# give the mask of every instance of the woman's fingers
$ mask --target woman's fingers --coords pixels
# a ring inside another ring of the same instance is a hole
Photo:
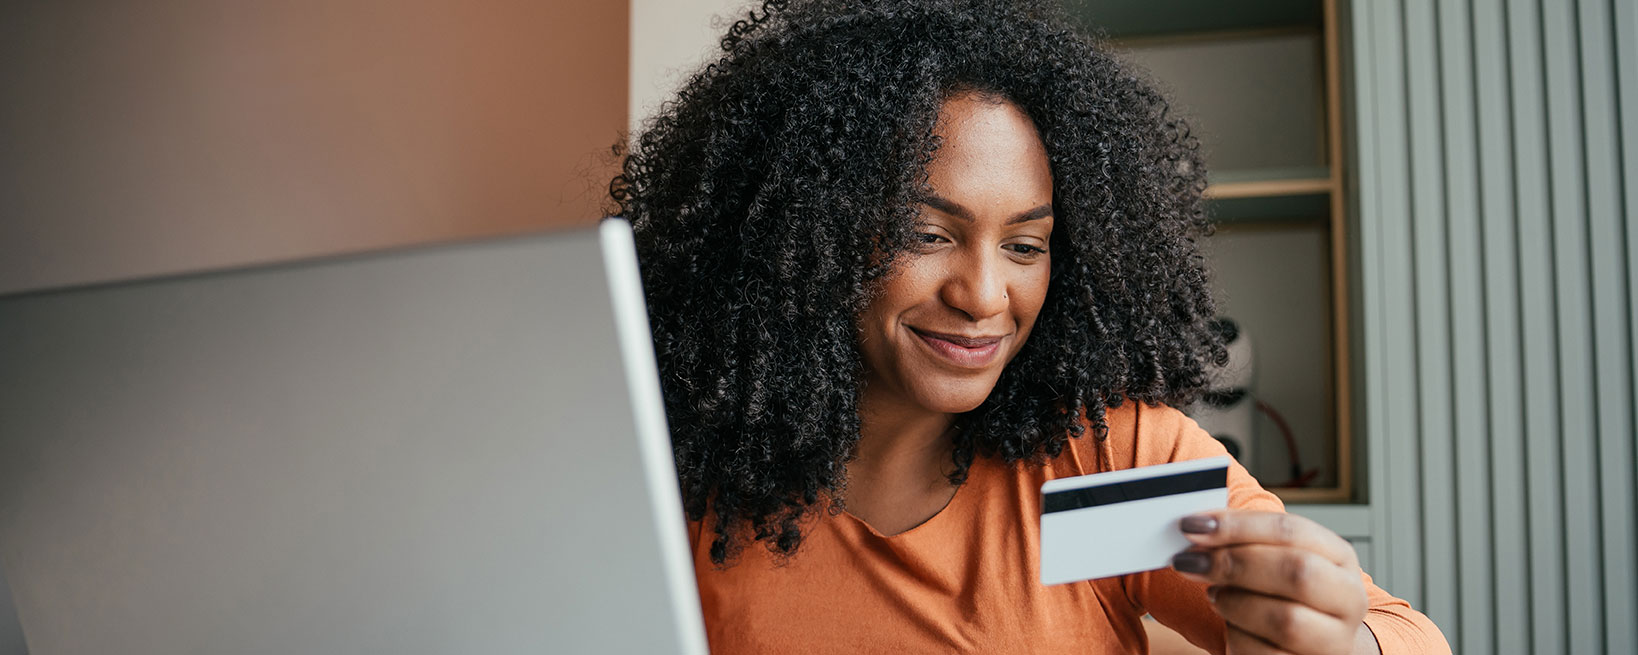
[[[1209,550],[1189,550],[1174,557],[1173,567],[1180,572],[1211,584],[1239,588],[1300,603],[1339,618],[1356,620],[1362,616],[1368,603],[1357,569],[1336,564],[1326,556],[1291,546],[1258,544],[1248,544],[1221,547]]]
[[[1213,595],[1213,601],[1219,614],[1228,622],[1228,653],[1297,653],[1317,655],[1350,653],[1357,622],[1343,620],[1289,600],[1234,588],[1220,588]]]
[[[1319,553],[1338,565],[1358,567],[1357,556],[1350,544],[1335,533],[1304,517],[1280,512],[1217,510],[1184,518],[1180,526],[1186,537],[1197,546],[1209,548],[1234,544],[1272,544],[1287,545]]]
[[[1277,512],[1219,510],[1185,518],[1180,526],[1194,547],[1174,557],[1173,568],[1188,576],[1212,584],[1213,604],[1229,625],[1229,653],[1297,653],[1311,655],[1349,652],[1368,603],[1354,551],[1345,540],[1306,518]]]

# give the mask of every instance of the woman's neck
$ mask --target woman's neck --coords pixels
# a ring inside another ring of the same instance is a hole
[[[953,467],[950,433],[955,417],[951,414],[932,412],[911,403],[895,402],[866,393],[861,400],[860,438],[853,460],[848,464],[849,488],[859,489],[861,485],[871,488],[880,488],[887,484],[897,487],[923,488],[938,487],[937,482],[947,478]]]
[[[911,404],[884,402],[867,394],[862,398],[860,437],[855,458],[846,465],[848,480],[844,498],[848,512],[882,534],[895,535],[924,523],[947,505],[956,490],[947,480],[954,467],[951,452],[953,445],[949,436],[954,419],[953,415],[933,412]]]

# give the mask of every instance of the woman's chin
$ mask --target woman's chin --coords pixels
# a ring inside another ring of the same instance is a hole
[[[918,394],[923,407],[936,412],[948,414],[962,414],[976,409],[982,405],[993,389],[993,383],[985,385],[951,385],[936,389],[929,389],[928,393]]]

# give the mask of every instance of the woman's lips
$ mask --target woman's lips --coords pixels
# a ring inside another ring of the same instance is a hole
[[[932,332],[910,328],[935,353],[954,365],[964,368],[982,368],[992,363],[999,354],[999,345],[1003,337],[997,336],[966,336]]]

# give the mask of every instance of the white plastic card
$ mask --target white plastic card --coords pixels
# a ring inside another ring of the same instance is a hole
[[[1231,460],[1227,455],[1047,481],[1042,487],[1043,500],[1041,522],[1041,581],[1049,585],[1114,576],[1167,567],[1172,556],[1190,546],[1178,525],[1182,517],[1227,506],[1227,470]]]

